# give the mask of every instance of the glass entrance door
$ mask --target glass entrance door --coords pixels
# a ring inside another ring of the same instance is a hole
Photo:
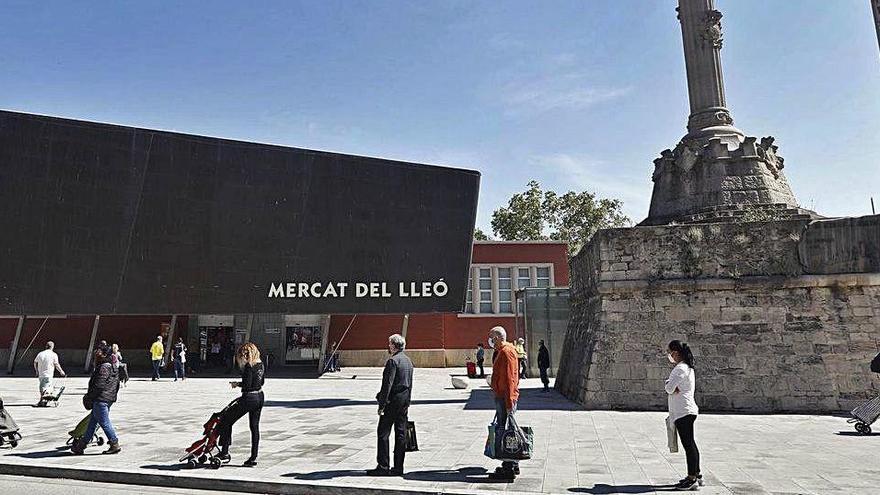
[[[286,327],[286,349],[285,362],[288,364],[297,364],[312,361],[316,362],[320,355],[322,335],[322,328],[319,326],[295,326],[291,327]]]

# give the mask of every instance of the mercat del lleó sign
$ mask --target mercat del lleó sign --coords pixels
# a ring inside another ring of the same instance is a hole
[[[0,111],[0,284],[0,315],[59,314],[311,313],[372,313],[461,311],[464,304],[480,178],[477,172],[466,170],[11,112]]]

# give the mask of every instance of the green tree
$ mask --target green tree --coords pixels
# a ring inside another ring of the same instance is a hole
[[[631,220],[622,213],[622,201],[615,199],[597,198],[595,194],[586,191],[580,192],[570,191],[561,195],[553,191],[543,191],[539,183],[533,180],[528,183],[528,188],[525,192],[514,194],[507,206],[497,209],[493,214],[491,225],[495,235],[505,240],[555,240],[566,241],[569,246],[569,254],[574,255],[599,229],[628,226]]]
[[[474,240],[478,240],[485,241],[490,240],[488,236],[479,228],[475,228],[474,233]]]

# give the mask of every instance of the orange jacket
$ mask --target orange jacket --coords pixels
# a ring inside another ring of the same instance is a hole
[[[514,402],[518,401],[519,393],[518,389],[519,381],[519,369],[517,352],[511,343],[504,342],[501,348],[494,351],[498,354],[493,363],[491,382],[491,386],[497,398],[504,399],[508,409],[512,408]]]

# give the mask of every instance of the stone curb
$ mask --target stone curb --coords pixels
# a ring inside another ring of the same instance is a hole
[[[497,491],[469,490],[406,489],[391,487],[367,487],[348,485],[337,485],[296,482],[279,482],[248,479],[228,479],[196,476],[159,474],[127,470],[103,470],[90,468],[28,465],[13,463],[0,463],[0,475],[10,475],[34,477],[147,486],[261,494],[294,495],[436,495],[497,494]],[[505,491],[511,495],[526,495],[527,492]]]

